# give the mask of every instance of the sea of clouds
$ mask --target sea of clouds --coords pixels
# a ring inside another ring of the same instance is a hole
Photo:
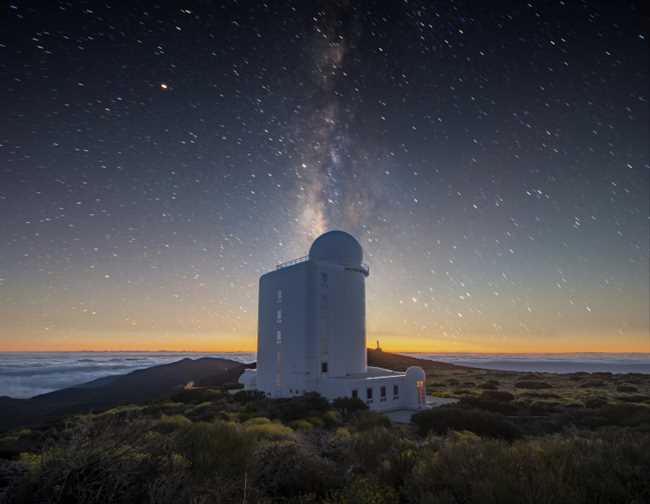
[[[227,358],[242,362],[255,362],[255,353],[229,353],[131,352],[59,352],[11,353],[0,353],[0,396],[7,396],[17,398],[26,398],[91,381],[98,378],[118,374],[125,374],[135,370],[173,362],[186,358],[215,357]]]

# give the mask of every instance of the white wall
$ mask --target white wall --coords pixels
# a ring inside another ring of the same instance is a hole
[[[340,377],[351,374],[366,372],[367,362],[365,328],[365,277],[361,272],[346,270],[343,266],[322,262],[310,261],[310,305],[312,309],[309,321],[309,334],[318,349],[316,367],[313,362],[310,367],[315,370],[323,377]],[[328,363],[328,371],[325,375],[320,374],[321,364],[324,360]]]
[[[267,273],[260,278],[259,295],[257,386],[259,390],[277,396],[286,396],[290,388],[302,390],[305,386],[304,379],[306,371],[306,345],[305,330],[308,313],[307,306],[307,263],[305,262]],[[277,331],[281,331],[281,343],[277,344]],[[278,353],[280,354],[279,385],[277,381],[278,377]],[[280,309],[282,314],[280,323],[278,322],[277,313]],[[277,298],[279,289],[282,293],[281,301]]]

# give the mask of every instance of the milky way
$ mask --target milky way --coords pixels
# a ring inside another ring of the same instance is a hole
[[[431,351],[650,351],[649,288],[648,32],[634,3],[573,2],[461,4],[442,2],[280,2],[189,5],[107,2],[80,5],[54,1],[13,3],[4,10],[6,30],[0,36],[0,321],[0,349],[252,349],[255,345],[257,278],[278,263],[306,254],[313,238],[326,229],[345,229],[359,238],[372,271],[367,284],[368,334],[386,348]]]

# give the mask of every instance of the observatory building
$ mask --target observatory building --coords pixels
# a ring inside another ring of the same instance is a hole
[[[355,397],[364,401],[370,408],[378,410],[415,409],[425,408],[425,374],[421,367],[411,367],[404,373],[367,366],[365,323],[365,281],[370,271],[363,261],[362,247],[352,235],[340,231],[330,231],[317,238],[312,245],[307,256],[278,265],[275,270],[260,277],[259,297],[257,360],[257,370],[245,370],[240,379],[246,390],[258,390],[273,398],[290,397],[316,391],[330,400],[339,397]]]

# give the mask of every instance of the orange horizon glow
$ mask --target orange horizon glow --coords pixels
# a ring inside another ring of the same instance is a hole
[[[513,339],[491,343],[469,338],[465,341],[442,340],[393,336],[389,338],[368,333],[367,348],[375,348],[376,340],[379,339],[382,350],[394,353],[440,353],[525,354],[580,353],[650,353],[650,338],[638,333],[629,334],[615,345],[608,341],[598,342],[577,338],[562,342],[553,342],[517,341]],[[256,336],[244,336],[216,337],[215,335],[166,338],[129,338],[125,340],[105,336],[94,338],[54,338],[49,341],[38,340],[7,342],[0,343],[0,352],[174,352],[219,353],[256,352]]]

